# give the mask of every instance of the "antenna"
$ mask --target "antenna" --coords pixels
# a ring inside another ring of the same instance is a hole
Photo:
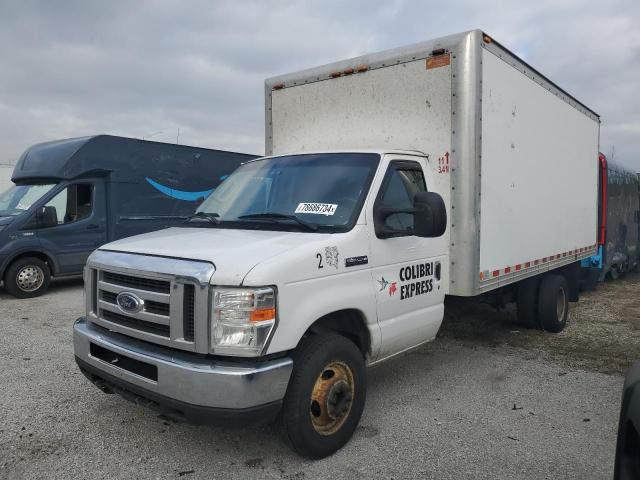
[[[179,144],[180,128],[178,127],[177,131],[176,144]]]

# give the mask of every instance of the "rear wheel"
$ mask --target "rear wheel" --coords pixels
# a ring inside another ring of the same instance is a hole
[[[10,294],[18,298],[26,298],[35,297],[43,294],[48,288],[51,278],[51,274],[48,265],[40,259],[35,257],[26,257],[14,261],[7,269],[4,279],[5,287]]]
[[[540,278],[536,276],[522,281],[518,284],[517,297],[517,314],[518,322],[523,326],[527,328],[532,328],[539,329],[540,325],[538,315],[538,294],[540,282]]]
[[[280,433],[291,449],[303,456],[311,458],[322,458],[332,454],[346,444],[356,428],[364,408],[366,392],[366,381],[364,359],[360,351],[353,342],[337,334],[321,334],[307,337],[294,353],[294,367],[278,422]]]
[[[538,312],[540,324],[543,329],[550,332],[557,333],[561,331],[565,328],[568,314],[569,306],[568,300],[569,296],[567,282],[563,276],[555,274],[548,274],[543,277],[540,283],[538,298]]]
[[[617,280],[621,275],[621,271],[617,265],[612,265],[610,271],[609,271],[611,279],[613,280]]]

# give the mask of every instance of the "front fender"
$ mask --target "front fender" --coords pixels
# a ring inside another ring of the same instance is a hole
[[[3,278],[6,270],[13,261],[18,257],[30,254],[44,255],[47,259],[52,270],[53,276],[58,270],[58,264],[54,255],[45,249],[43,249],[37,238],[25,240],[21,239],[11,241],[0,249],[0,259],[3,259],[0,263],[0,278]]]
[[[358,271],[341,273],[335,275],[289,283],[280,288],[278,294],[278,301],[279,313],[278,324],[268,348],[268,353],[275,353],[294,349],[308,328],[319,319],[329,314],[340,310],[353,309],[361,312],[364,319],[371,338],[371,362],[376,359],[380,348],[381,336],[376,313],[376,300],[370,270],[364,269]]]

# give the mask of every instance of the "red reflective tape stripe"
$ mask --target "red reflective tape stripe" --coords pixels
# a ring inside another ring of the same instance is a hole
[[[499,270],[494,270],[492,273],[493,277],[497,277],[499,274]]]
[[[515,266],[515,270],[518,271],[521,269],[521,264],[518,264]]]
[[[507,274],[511,272],[511,267],[505,267],[504,269],[504,273]]]
[[[526,262],[525,264],[525,268],[529,268],[531,263],[532,262]]]

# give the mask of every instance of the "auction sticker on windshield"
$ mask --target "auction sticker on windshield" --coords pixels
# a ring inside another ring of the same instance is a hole
[[[300,203],[297,207],[294,213],[318,214],[327,216],[334,215],[336,210],[338,206],[337,204],[317,203]]]

